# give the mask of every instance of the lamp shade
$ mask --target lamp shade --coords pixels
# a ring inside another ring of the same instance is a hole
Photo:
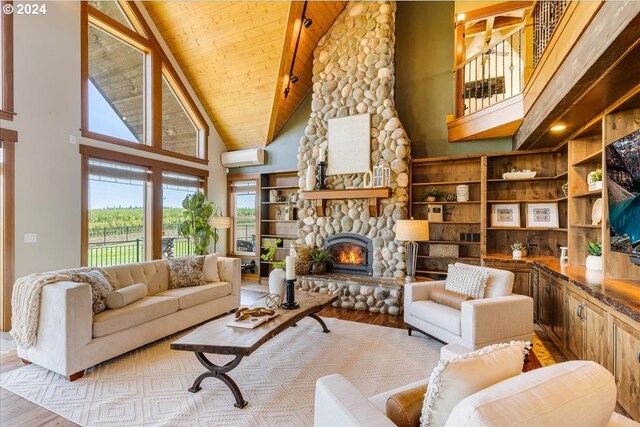
[[[425,220],[412,220],[399,220],[396,224],[396,235],[395,240],[400,241],[410,241],[414,242],[419,241],[429,241],[429,223]]]
[[[213,228],[220,229],[227,229],[231,228],[232,219],[231,217],[221,216],[214,216],[211,220],[211,225]]]

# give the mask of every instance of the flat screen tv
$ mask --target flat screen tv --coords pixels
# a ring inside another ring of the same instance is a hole
[[[611,244],[611,251],[627,253],[631,255],[631,260],[636,264],[640,263],[640,129],[608,145],[606,149],[606,162],[608,182],[607,186]]]

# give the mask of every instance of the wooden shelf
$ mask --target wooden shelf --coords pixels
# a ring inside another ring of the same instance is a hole
[[[591,197],[599,196],[602,196],[602,190],[594,190],[596,191],[591,191],[575,194],[570,197],[574,198]]]
[[[582,228],[601,229],[602,227],[602,225],[601,224],[597,225],[587,224],[571,224],[571,227]]]
[[[315,201],[316,212],[318,216],[325,216],[325,204],[327,200],[368,199],[368,203],[370,216],[377,217],[379,200],[391,197],[391,188],[387,187],[382,188],[360,189],[328,190],[308,191],[301,192],[302,200],[310,200]]]
[[[260,189],[265,190],[280,190],[293,189],[297,189],[300,187],[296,186],[267,186]]]
[[[573,162],[573,166],[576,166],[592,164],[601,164],[602,162],[602,149],[600,149],[595,152],[580,160],[574,163]]]
[[[564,172],[558,175],[549,177],[538,177],[519,179],[501,179],[503,178],[495,179],[487,179],[487,182],[524,182],[539,181],[543,181],[556,180],[564,178],[567,174],[567,172]]]
[[[487,227],[487,230],[506,230],[521,231],[519,230],[526,231],[551,231],[566,232],[568,228],[555,228],[535,227]]]
[[[428,240],[430,241],[422,242],[417,242],[420,243],[425,243],[444,244],[449,244],[470,245],[480,245],[480,242],[461,241],[451,240]]]
[[[261,222],[268,223],[297,223],[297,220],[279,220],[267,219],[263,219],[265,220],[261,220]]]
[[[282,239],[293,240],[298,238],[297,236],[289,235],[277,235],[267,234],[263,234],[262,233],[261,238],[278,238]]]
[[[546,199],[518,199],[496,200],[487,200],[487,203],[544,203],[555,202],[566,201],[568,197],[560,197],[562,198]]]
[[[480,225],[480,222],[475,222],[455,221],[447,221],[437,222],[431,221],[430,220],[429,225]]]
[[[412,202],[413,205],[418,205],[439,204],[451,205],[456,204],[480,204],[481,202],[482,201],[477,201],[457,202],[439,201],[429,202],[425,202],[427,201],[423,202]]]
[[[434,256],[422,255],[418,255],[418,258],[429,259],[450,259],[465,260],[469,261],[472,260],[476,260],[478,261],[482,258],[478,257],[463,257],[457,256],[459,257],[448,257]]]
[[[417,186],[442,186],[449,185],[472,184],[479,184],[482,182],[479,180],[471,180],[469,181],[451,181],[429,182],[416,182],[412,183],[412,185]]]
[[[285,205],[288,203],[286,202],[261,202],[262,205]]]

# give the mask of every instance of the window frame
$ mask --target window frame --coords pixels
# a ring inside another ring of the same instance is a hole
[[[260,184],[260,174],[246,173],[241,174],[236,174],[228,175],[227,179],[228,195],[228,204],[229,216],[234,219],[231,229],[229,229],[227,243],[227,251],[229,255],[237,258],[251,260],[259,260],[261,255],[260,250],[260,240],[261,242],[260,227],[261,216],[260,213],[260,193],[261,189]],[[255,181],[255,186],[250,187],[256,191],[256,223],[255,227],[256,237],[256,250],[254,254],[236,251],[235,238],[235,194],[233,183],[237,181]]]
[[[15,185],[15,146],[18,141],[18,133],[13,130],[5,129],[0,127],[0,139],[4,148],[4,157],[2,189],[3,202],[2,223],[0,227],[2,231],[2,258],[0,261],[2,264],[2,276],[0,279],[0,302],[2,305],[2,318],[0,318],[0,331],[9,331],[11,328],[11,305],[12,293],[15,276],[15,193],[14,189]]]
[[[135,2],[118,0],[118,3],[135,29],[134,31],[102,12],[89,5],[85,0],[81,3],[81,135],[85,137],[171,157],[208,165],[208,141],[209,129],[204,118],[166,54],[159,43]],[[144,72],[145,84],[145,111],[144,143],[137,143],[92,131],[89,127],[89,75],[88,38],[89,24],[93,25],[122,41],[144,52],[146,56],[146,64]],[[164,76],[198,131],[197,157],[174,152],[163,148],[162,133],[162,81]]]
[[[13,14],[7,14],[0,12],[0,18],[2,21],[2,30],[0,36],[0,42],[2,45],[2,56],[0,59],[2,62],[2,80],[0,83],[2,86],[2,99],[0,99],[0,120],[12,121],[16,114],[14,111],[14,70],[13,39]],[[0,7],[7,5],[13,5],[13,1],[9,1],[1,0]]]
[[[81,265],[85,267],[88,263],[89,233],[89,160],[101,160],[120,163],[149,169],[148,182],[145,204],[145,233],[148,237],[148,242],[145,246],[146,260],[155,260],[162,259],[162,205],[163,199],[162,176],[163,172],[189,175],[201,179],[203,193],[207,196],[208,188],[207,183],[209,175],[209,170],[190,167],[149,158],[137,156],[121,152],[108,150],[92,146],[80,144],[81,162]]]

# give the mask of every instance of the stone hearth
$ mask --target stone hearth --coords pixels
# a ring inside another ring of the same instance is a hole
[[[369,113],[371,117],[371,169],[382,157],[391,168],[391,197],[380,200],[379,217],[370,216],[366,199],[328,200],[324,216],[319,216],[312,202],[303,200],[298,201],[298,242],[314,247],[324,247],[327,238],[340,233],[354,233],[371,239],[373,246],[372,273],[374,277],[399,278],[404,277],[406,268],[403,247],[394,241],[396,221],[407,217],[410,151],[410,143],[395,110],[394,95],[395,74],[394,61],[396,2],[349,2],[342,13],[319,42],[314,54],[312,112],[298,149],[298,166],[299,188],[304,189],[307,169],[318,162],[320,148],[327,149],[328,119]],[[363,173],[357,174],[329,176],[326,183],[331,189],[363,188]],[[358,296],[349,294],[349,306],[365,302],[351,299]],[[378,306],[383,300],[376,300],[373,308],[380,309],[386,305]]]
[[[308,275],[298,276],[297,288],[306,291],[338,295],[339,299],[332,306],[378,313],[387,313],[393,315],[402,315],[403,287],[396,279],[376,278],[335,273],[323,275]]]

